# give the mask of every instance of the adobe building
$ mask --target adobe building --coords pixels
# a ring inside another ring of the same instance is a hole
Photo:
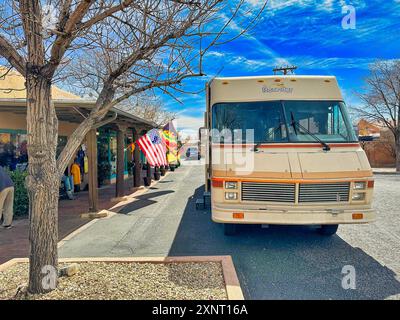
[[[395,167],[396,162],[395,151],[395,142],[394,137],[391,131],[387,128],[381,125],[372,123],[364,119],[362,119],[358,122],[357,127],[361,145],[366,153],[367,156],[372,167],[378,168],[381,167]]]

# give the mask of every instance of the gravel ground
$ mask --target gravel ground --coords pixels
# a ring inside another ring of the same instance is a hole
[[[400,175],[395,174],[391,175],[388,174],[382,175],[377,174],[375,177],[374,199],[373,206],[376,210],[376,222],[364,225],[340,225],[338,234],[341,238],[354,247],[358,247],[368,254],[376,259],[380,264],[389,268],[395,273],[398,281],[400,281],[400,202],[399,198],[400,194]],[[391,297],[391,298],[400,299],[400,294]]]
[[[221,264],[213,262],[201,263],[172,263],[168,264],[150,263],[133,263],[90,262],[79,264],[80,269],[78,273],[71,277],[61,277],[57,289],[47,294],[31,296],[28,298],[41,300],[52,299],[75,299],[84,300],[94,299],[121,300],[125,299],[138,300],[155,299],[159,300],[174,299],[180,300],[189,299],[211,300],[216,299],[227,299]],[[28,264],[20,263],[3,272],[0,272],[0,299],[13,299],[18,286],[27,282]]]

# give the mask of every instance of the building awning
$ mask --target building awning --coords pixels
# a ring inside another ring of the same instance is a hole
[[[0,66],[0,112],[8,112],[16,114],[25,115],[27,111],[26,102],[26,97],[25,80],[23,76],[14,70],[8,71],[8,69]],[[52,95],[58,120],[73,123],[81,123],[95,105],[95,101],[91,100],[83,99],[78,96],[52,85]],[[144,129],[150,129],[158,126],[154,122],[144,119],[122,110],[114,106],[108,113],[105,118],[114,116],[116,112],[117,116],[114,123],[122,123],[128,126],[139,126]]]
[[[55,107],[58,120],[73,123],[81,123],[89,114],[91,110],[95,105],[95,101],[79,100],[69,101],[53,100]],[[158,125],[151,121],[139,117],[117,108],[117,107],[111,108],[106,117],[112,117],[116,112],[117,116],[116,122],[121,122],[130,126],[140,126],[146,129],[156,128]],[[26,115],[27,111],[26,103],[26,99],[0,99],[0,112],[8,112],[22,115]]]

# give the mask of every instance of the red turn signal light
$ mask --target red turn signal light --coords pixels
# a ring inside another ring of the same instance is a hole
[[[371,180],[367,182],[367,188],[373,188],[374,186],[374,180]]]
[[[223,180],[212,180],[212,187],[219,188],[223,188],[223,182],[224,184]]]

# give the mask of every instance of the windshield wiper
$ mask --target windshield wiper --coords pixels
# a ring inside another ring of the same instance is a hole
[[[296,125],[303,130],[317,141],[323,146],[323,150],[326,151],[330,151],[331,149],[328,144],[323,141],[315,135],[308,130],[308,129],[303,126],[297,121],[296,121],[294,117],[293,112],[291,112],[291,124],[294,129],[296,135],[298,134],[297,131]]]

